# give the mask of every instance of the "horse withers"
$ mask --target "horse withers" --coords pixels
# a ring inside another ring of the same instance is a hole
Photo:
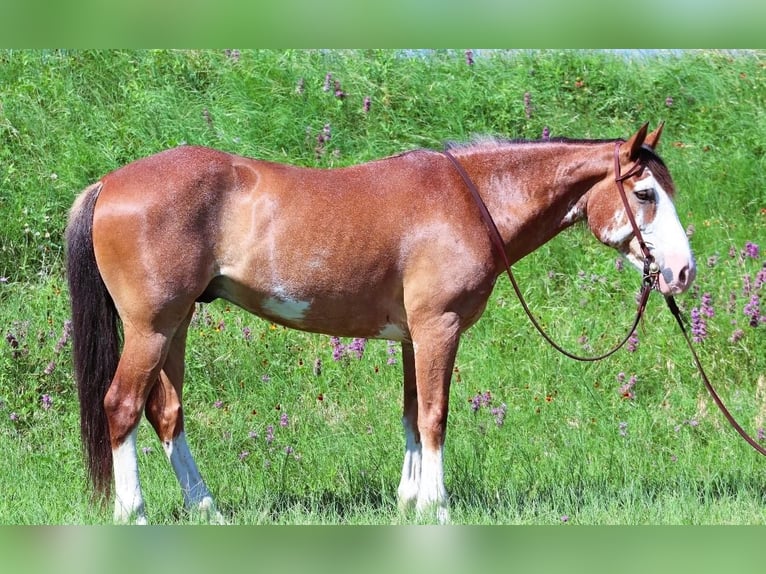
[[[221,517],[188,447],[184,430],[182,395],[187,330],[197,302],[223,298],[267,320],[295,329],[338,336],[398,340],[402,345],[404,460],[398,491],[401,506],[434,511],[440,522],[449,519],[443,473],[443,452],[451,375],[461,334],[480,318],[506,257],[513,264],[577,221],[585,221],[599,241],[614,248],[640,268],[644,257],[617,189],[615,155],[623,173],[638,163],[641,168],[623,183],[631,211],[660,271],[658,285],[663,294],[682,293],[692,284],[696,269],[688,240],[671,200],[675,190],[669,171],[655,151],[662,127],[648,134],[646,124],[626,141],[553,139],[544,141],[506,141],[486,138],[450,147],[450,153],[475,185],[501,235],[505,258],[494,249],[478,207],[457,169],[441,151],[416,150],[359,165],[333,169],[311,169],[252,159],[202,147],[180,146],[118,168],[82,192],[73,205],[67,230],[68,277],[73,317],[74,362],[81,408],[81,431],[94,491],[108,496],[114,479],[114,519],[118,522],[146,522],[136,448],[136,431],[143,412],[155,430],[179,480],[186,508],[202,510],[213,521]]]

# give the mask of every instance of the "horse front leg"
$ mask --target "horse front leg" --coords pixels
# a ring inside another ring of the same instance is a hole
[[[413,324],[411,328],[417,393],[417,429],[420,440],[420,478],[416,504],[416,510],[421,516],[434,511],[439,524],[449,522],[448,497],[444,482],[443,453],[447,424],[450,381],[459,342],[459,319],[454,313],[446,313],[441,316]]]
[[[405,451],[401,477],[397,491],[399,507],[403,512],[415,506],[420,486],[422,453],[418,423],[418,411],[415,361],[413,345],[408,341],[402,341],[403,376],[404,382],[403,415],[402,421],[405,435]]]

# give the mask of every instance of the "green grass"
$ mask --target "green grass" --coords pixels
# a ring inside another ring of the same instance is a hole
[[[547,125],[553,134],[574,137],[627,137],[643,122],[667,122],[660,151],[676,180],[678,213],[689,230],[699,266],[696,287],[678,300],[687,316],[708,293],[716,315],[707,320],[708,337],[695,348],[734,415],[755,435],[766,423],[766,325],[747,326],[745,276],[766,314],[765,288],[753,286],[766,258],[766,186],[764,164],[766,90],[763,53],[694,52],[633,60],[598,52],[478,52],[471,67],[460,50],[408,55],[392,51],[292,51],[243,51],[236,56],[220,51],[0,51],[0,430],[0,524],[110,523],[112,509],[91,505],[79,443],[78,410],[65,324],[69,314],[63,271],[63,234],[67,211],[78,191],[112,168],[182,142],[208,145],[247,155],[306,165],[346,165],[416,147],[436,147],[480,133],[537,139]],[[458,523],[573,524],[764,524],[764,461],[730,429],[709,398],[670,315],[659,297],[652,297],[636,348],[590,366],[568,360],[546,345],[526,320],[505,278],[500,280],[483,319],[464,336],[456,363],[446,453],[446,477],[453,520]],[[402,456],[400,363],[391,365],[386,341],[369,341],[363,357],[334,361],[330,338],[281,329],[220,301],[200,307],[190,330],[185,404],[189,439],[202,471],[226,516],[234,524],[401,524],[419,520],[397,512],[395,496]],[[638,274],[615,269],[615,255],[578,227],[555,239],[516,265],[516,273],[533,310],[564,345],[573,350],[605,350],[630,326]],[[150,523],[188,524],[174,475],[148,425],[139,431],[139,458]],[[328,72],[346,94],[343,100],[322,89]],[[493,403],[474,412],[470,400],[489,390]],[[742,256],[747,241],[761,245],[758,258]],[[317,136],[329,123],[332,138],[318,150]],[[636,375],[632,398],[621,395],[620,386]],[[507,408],[501,426],[490,408]]]

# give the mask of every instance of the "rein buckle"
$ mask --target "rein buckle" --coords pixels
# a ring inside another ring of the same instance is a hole
[[[659,280],[660,266],[652,259],[651,261],[645,258],[643,273],[643,284],[654,290],[659,290]]]

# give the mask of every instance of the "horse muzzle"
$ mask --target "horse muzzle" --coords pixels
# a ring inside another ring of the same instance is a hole
[[[658,279],[659,290],[664,295],[676,295],[686,292],[692,284],[696,276],[696,266],[694,260],[680,254],[669,254],[660,264],[660,273]]]

